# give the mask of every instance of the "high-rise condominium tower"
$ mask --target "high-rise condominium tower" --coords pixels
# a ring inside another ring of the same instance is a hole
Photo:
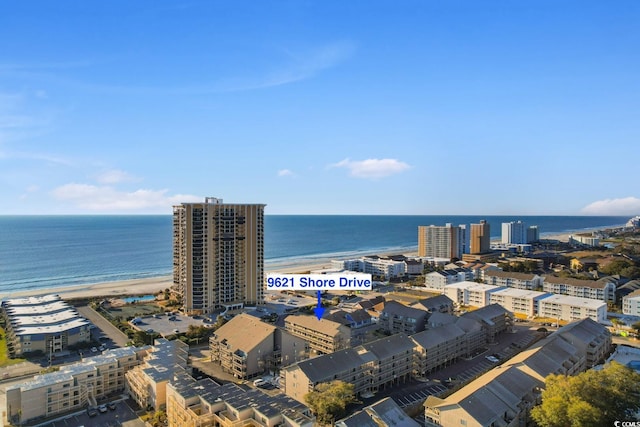
[[[515,222],[513,221],[506,223],[502,223],[502,240],[501,238],[503,244],[527,244],[527,230],[525,224],[520,221]]]
[[[183,308],[187,313],[206,313],[222,307],[240,307],[245,304],[255,305],[263,302],[264,242],[264,204],[226,204],[220,199],[209,197],[202,203],[184,203],[173,207],[173,287],[182,296]]]
[[[422,257],[447,258],[460,258],[466,251],[467,246],[466,241],[466,229],[464,225],[458,226],[453,226],[450,222],[443,226],[436,226],[434,225],[418,227],[418,254]]]
[[[471,228],[470,232],[471,236],[470,243],[470,254],[480,254],[484,253],[489,252],[490,248],[490,225],[485,220],[481,220],[479,224],[471,224]]]

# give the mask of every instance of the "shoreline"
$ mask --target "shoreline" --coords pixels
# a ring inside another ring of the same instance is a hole
[[[95,297],[102,297],[106,298],[120,296],[145,295],[156,294],[173,285],[172,275],[161,276],[139,279],[131,279],[108,282],[104,282],[19,291],[0,294],[0,298],[19,298],[52,294],[58,294],[63,300],[83,299]],[[282,260],[270,262],[265,262],[265,275],[269,273],[279,273],[290,274],[331,268],[331,260],[355,258],[370,255],[378,255],[383,256],[401,253],[408,256],[417,256],[416,250],[412,247],[392,252],[390,250],[353,252],[347,257],[341,256],[294,257],[289,260]],[[561,232],[542,233],[541,239],[568,242],[569,236],[579,233],[593,232],[619,228],[614,226],[608,226],[584,230],[576,230]]]

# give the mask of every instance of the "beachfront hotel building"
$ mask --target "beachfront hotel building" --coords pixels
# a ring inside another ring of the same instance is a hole
[[[490,225],[485,220],[481,220],[479,224],[470,224],[470,254],[483,254],[489,252],[490,248]]]
[[[466,225],[454,226],[449,222],[444,226],[436,226],[434,225],[418,227],[418,253],[419,257],[452,259],[453,258],[461,258],[462,254],[467,252],[468,247],[466,229]]]
[[[386,280],[403,277],[407,274],[407,265],[406,261],[400,261],[385,257],[381,257],[374,255],[361,257],[357,259],[339,260],[331,260],[331,268],[337,271],[342,270],[367,273],[376,276],[384,277]]]
[[[203,203],[184,203],[173,207],[173,287],[181,295],[184,312],[191,314],[208,313],[220,308],[231,309],[240,308],[246,305],[255,305],[263,302],[264,246],[264,204],[224,204],[222,199],[207,197]]]
[[[91,341],[90,329],[91,324],[57,295],[46,295],[44,296],[9,299],[2,302],[2,313],[6,326],[6,337],[9,354],[14,357],[35,353],[42,353],[50,356],[65,351],[71,346]]]

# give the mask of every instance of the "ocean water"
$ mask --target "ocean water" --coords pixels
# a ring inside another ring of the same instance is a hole
[[[146,216],[0,216],[0,294],[48,288],[161,276],[172,274],[172,216],[150,215]],[[365,253],[411,252],[417,248],[417,229],[418,225],[470,224],[485,219],[489,222],[493,239],[500,237],[502,222],[520,220],[529,225],[538,225],[542,235],[570,231],[581,231],[599,227],[624,225],[629,217],[557,216],[338,216],[267,215],[265,221],[265,262],[267,269],[283,265],[321,261],[333,258],[354,256]]]

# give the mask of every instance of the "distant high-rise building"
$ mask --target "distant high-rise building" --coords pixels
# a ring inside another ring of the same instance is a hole
[[[209,197],[202,203],[184,203],[173,207],[173,286],[182,297],[183,309],[188,313],[206,313],[221,307],[240,307],[246,304],[254,305],[263,302],[264,246],[264,204],[226,204],[220,199]]]
[[[447,258],[460,258],[464,252],[466,247],[466,226],[453,226],[450,222],[443,226],[436,226],[434,225],[418,227],[418,254],[422,257]]]
[[[527,244],[527,230],[525,224],[521,221],[513,222],[502,223],[502,238],[501,240],[503,244]]]
[[[479,224],[471,224],[470,229],[471,227],[470,246],[470,254],[480,254],[488,252],[490,249],[490,225],[485,220],[481,220]]]
[[[540,239],[538,226],[529,226],[527,229],[527,243],[531,243],[539,241]]]

